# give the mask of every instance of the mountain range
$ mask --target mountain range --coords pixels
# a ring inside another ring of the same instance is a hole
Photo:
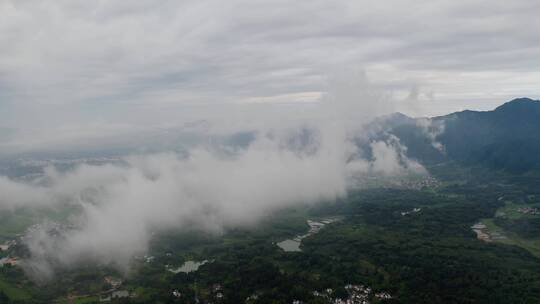
[[[375,122],[379,127],[373,129],[384,130],[374,135],[377,137],[395,135],[407,149],[407,157],[416,159],[425,164],[432,164],[447,161],[454,161],[467,165],[479,165],[493,169],[519,172],[540,169],[540,101],[527,98],[519,98],[508,102],[491,111],[472,111],[468,110],[428,119],[424,118],[414,118],[398,113],[380,119]]]

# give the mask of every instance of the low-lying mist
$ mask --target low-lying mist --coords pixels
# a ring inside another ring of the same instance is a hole
[[[81,211],[70,218],[66,226],[61,227],[45,222],[28,232],[23,239],[29,250],[29,257],[23,264],[28,273],[39,279],[51,278],[57,268],[71,267],[81,263],[91,263],[111,265],[126,272],[133,257],[147,252],[152,233],[167,229],[194,228],[217,233],[229,227],[254,225],[263,217],[275,211],[295,204],[328,201],[345,196],[355,176],[369,174],[400,175],[411,171],[425,173],[423,166],[405,156],[406,147],[401,145],[398,138],[391,136],[384,140],[370,142],[371,156],[364,156],[354,143],[354,137],[363,136],[361,126],[368,121],[354,117],[367,117],[381,114],[382,97],[371,95],[356,99],[339,94],[322,102],[320,119],[307,122],[299,120],[269,125],[267,129],[259,128],[247,145],[238,146],[222,143],[194,146],[182,153],[170,152],[125,156],[120,163],[96,165],[82,164],[68,170],[57,170],[53,167],[46,168],[43,175],[31,181],[22,182],[0,176],[0,209],[14,209],[22,207],[41,207],[64,208],[67,204]],[[371,103],[377,104],[377,110],[372,112]]]

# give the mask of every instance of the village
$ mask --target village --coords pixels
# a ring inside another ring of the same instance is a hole
[[[10,249],[14,247],[17,243],[17,241],[15,240],[11,240],[1,244],[0,245],[0,267],[2,267],[5,265],[16,266],[20,264],[20,260],[18,257],[10,255]]]
[[[411,214],[420,212],[423,209],[419,208],[413,208],[413,209],[409,211],[405,211],[401,212],[401,215],[404,216]]]
[[[21,258],[16,255],[17,250],[14,250],[17,246],[24,243],[33,237],[33,232],[39,231],[46,228],[47,233],[52,236],[56,236],[59,235],[61,230],[73,228],[71,226],[54,222],[49,222],[45,225],[40,223],[32,225],[25,230],[24,233],[19,233],[15,235],[15,238],[6,241],[0,245],[0,268],[6,265],[15,266],[19,266],[22,262]]]
[[[431,189],[440,187],[441,183],[437,179],[430,175],[423,178],[418,179],[414,178],[411,178],[403,179],[395,183],[396,187],[414,190]]]
[[[319,297],[328,300],[328,303],[337,304],[370,304],[373,299],[382,300],[386,300],[393,299],[393,296],[389,293],[384,291],[376,292],[376,294],[370,286],[348,284],[344,287],[347,292],[348,297],[344,299],[338,298],[334,298],[333,295],[334,291],[329,288],[322,292],[314,291],[313,294],[315,297]],[[304,303],[298,300],[293,302],[293,304],[299,304]]]
[[[390,177],[375,175],[356,177],[357,183],[356,187],[360,188],[364,188],[379,187],[388,188],[405,189],[412,190],[435,189],[441,187],[441,182],[437,179],[431,175],[413,176],[408,175],[404,176]]]
[[[517,212],[527,215],[540,215],[540,209],[535,207],[521,207],[517,209]]]
[[[16,255],[16,247],[32,236],[32,232],[38,231],[41,229],[47,228],[47,232],[51,235],[58,235],[61,230],[71,228],[70,226],[53,222],[49,222],[46,227],[42,224],[35,224],[27,228],[25,232],[16,235],[16,238],[6,241],[0,245],[0,267],[18,267],[22,266],[23,260]],[[137,295],[126,290],[121,289],[123,282],[120,278],[109,276],[104,276],[103,281],[109,288],[102,292],[95,294],[71,294],[67,295],[68,302],[73,302],[79,299],[91,297],[98,297],[100,302],[109,302],[115,299],[134,297]]]

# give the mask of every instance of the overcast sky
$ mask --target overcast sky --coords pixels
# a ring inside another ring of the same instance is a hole
[[[532,0],[504,1],[482,0],[452,1],[286,1],[282,0],[172,1],[0,0],[0,126],[17,128],[57,126],[81,122],[117,124],[127,123],[154,124],[195,118],[195,113],[209,111],[219,114],[222,107],[231,104],[237,107],[255,103],[297,103],[299,107],[308,102],[318,102],[327,89],[327,80],[337,71],[347,68],[365,72],[371,85],[387,92],[396,100],[414,101],[417,106],[410,111],[418,115],[435,115],[463,109],[490,109],[512,98],[524,96],[540,98],[540,2]]]

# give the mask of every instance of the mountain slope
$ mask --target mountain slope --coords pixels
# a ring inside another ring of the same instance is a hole
[[[533,169],[540,169],[540,101],[524,98],[519,98],[506,103],[492,111],[464,111],[434,118],[429,121],[431,125],[444,126],[442,132],[431,138],[426,135],[426,128],[418,118],[413,122],[400,118],[400,123],[393,122],[388,124],[388,132],[399,137],[402,143],[408,147],[408,156],[419,160],[425,163],[430,163],[448,160],[453,160],[469,165],[480,165],[495,169],[524,172]],[[432,145],[433,141],[441,143],[444,147],[444,154]]]

